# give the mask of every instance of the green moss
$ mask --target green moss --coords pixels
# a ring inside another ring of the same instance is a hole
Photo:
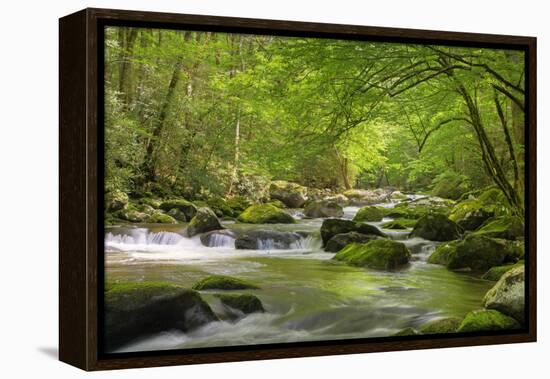
[[[434,241],[448,241],[460,238],[461,230],[459,226],[454,222],[448,219],[445,215],[437,213],[431,213],[424,216],[416,223],[412,232],[411,231],[411,236],[419,237]]]
[[[411,255],[409,251],[404,244],[392,240],[380,239],[376,239],[363,244],[353,243],[348,245],[334,256],[333,259],[345,262],[354,266],[366,267],[383,270],[393,270],[408,263]]]
[[[451,254],[447,267],[452,270],[468,268],[477,271],[484,271],[494,266],[500,265],[504,263],[507,257],[507,250],[506,252],[507,241],[503,240],[489,238],[482,236],[471,235],[466,237],[463,241],[457,244],[454,254]]]
[[[275,199],[273,199],[266,203],[282,209],[286,208],[286,206],[282,201]]]
[[[217,294],[214,296],[218,297],[223,304],[247,314],[261,312],[265,311],[263,306],[259,298],[251,294]]]
[[[190,220],[195,214],[198,208],[194,204],[190,202],[185,199],[172,199],[164,201],[160,204],[159,208],[166,212],[167,212],[174,208],[179,210],[185,214],[187,220]]]
[[[356,232],[361,234],[370,235],[374,235],[382,237],[386,237],[386,235],[373,225],[354,222],[350,220],[336,219],[325,219],[322,224],[320,232],[322,240],[324,245],[335,235],[340,234],[351,232]]]
[[[495,310],[476,310],[467,314],[457,330],[457,332],[472,332],[487,331],[510,330],[516,329],[520,327],[519,323],[514,319],[503,314]]]
[[[212,289],[227,290],[250,289],[260,289],[257,285],[244,280],[227,276],[217,275],[213,275],[205,278],[194,284],[192,288],[196,290],[207,290]]]
[[[147,219],[148,224],[149,223],[160,223],[175,224],[178,222],[171,216],[157,211],[149,216]]]
[[[105,284],[105,297],[104,297],[106,306],[115,305],[119,308],[127,308],[146,301],[154,297],[174,295],[183,291],[185,291],[185,288],[168,282],[109,282]]]
[[[373,206],[365,206],[361,208],[360,208],[353,219],[353,221],[367,221],[372,222],[377,221],[381,221],[384,216],[384,212],[377,207]]]
[[[456,246],[463,241],[455,240],[439,245],[435,250],[430,256],[427,261],[429,263],[434,264],[447,265],[453,256],[456,252]]]
[[[213,211],[208,208],[204,207],[205,208],[199,208],[194,217],[192,218],[187,227],[187,236],[192,237],[198,234],[215,230],[219,230],[224,229],[216,216]]]
[[[380,228],[387,229],[392,229],[403,230],[408,228],[412,228],[416,224],[417,220],[411,219],[406,219],[402,218],[404,219],[397,219],[387,222],[383,223]]]
[[[413,328],[409,327],[404,329],[403,329],[393,334],[392,336],[406,336],[419,335],[420,333],[416,330]]]
[[[523,220],[516,216],[501,216],[487,221],[474,233],[477,235],[495,238],[502,238],[512,240],[523,237],[525,232]]]
[[[455,222],[465,230],[474,230],[478,228],[488,219],[494,215],[494,206],[485,206],[479,199],[468,199],[462,201],[455,205],[448,218]]]
[[[495,266],[490,269],[483,275],[482,279],[493,281],[497,281],[507,272],[515,268],[520,267],[524,265],[524,261],[520,261],[518,262],[519,263],[500,266]]]
[[[238,216],[238,221],[245,223],[260,224],[286,223],[287,224],[296,222],[293,217],[286,213],[280,209],[270,204],[257,204],[249,207]]]
[[[457,331],[462,322],[462,318],[452,317],[440,319],[431,321],[421,326],[419,330],[421,334],[432,334],[453,333]]]

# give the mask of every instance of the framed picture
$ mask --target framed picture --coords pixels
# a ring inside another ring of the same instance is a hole
[[[60,360],[84,369],[92,370],[524,342],[536,341],[536,38],[98,9],[86,9],[60,19]]]

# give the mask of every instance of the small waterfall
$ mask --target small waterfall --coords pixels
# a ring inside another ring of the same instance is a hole
[[[163,231],[161,232],[150,232],[146,229],[142,228],[136,228],[128,231],[129,234],[114,234],[110,232],[105,235],[105,244],[106,248],[118,250],[125,250],[130,248],[140,246],[140,247],[170,245],[176,245],[183,237],[176,233]]]
[[[291,250],[292,249],[303,250],[317,250],[321,249],[322,245],[322,242],[320,238],[313,236],[310,235],[306,237],[298,239],[298,240],[290,245]]]
[[[225,234],[219,233],[213,233],[208,240],[207,245],[209,247],[219,247],[234,248],[235,246],[235,238],[231,236]]]

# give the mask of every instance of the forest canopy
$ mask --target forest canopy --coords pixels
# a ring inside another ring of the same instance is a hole
[[[161,197],[177,196],[192,199],[241,196],[257,201],[264,200],[266,188],[272,180],[285,180],[309,187],[342,191],[346,189],[390,186],[413,192],[428,192],[456,199],[465,192],[490,186],[500,189],[513,214],[523,215],[525,72],[523,51],[393,43],[117,27],[107,27],[105,33],[105,193],[123,192],[134,198],[150,192]]]

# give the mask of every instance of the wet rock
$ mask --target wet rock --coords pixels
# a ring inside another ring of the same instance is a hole
[[[166,212],[167,212],[173,209],[177,209],[185,215],[185,221],[191,220],[195,215],[197,211],[197,207],[192,203],[184,199],[172,199],[164,201],[160,204],[159,208]]]
[[[501,238],[511,240],[513,240],[524,237],[525,233],[525,229],[523,221],[521,218],[514,216],[503,216],[496,218],[487,220],[481,227],[480,229],[474,232],[476,235],[494,238]]]
[[[524,266],[520,266],[509,271],[504,274],[495,285],[486,295],[483,300],[484,306],[488,309],[493,309],[513,318],[523,324],[525,321],[525,270]]]
[[[421,334],[431,334],[452,333],[456,332],[460,326],[462,322],[462,318],[452,317],[446,317],[448,318],[443,318],[432,321],[422,325],[419,330]]]
[[[330,239],[327,243],[325,247],[325,251],[330,252],[337,252],[341,250],[346,246],[352,243],[363,243],[373,239],[380,238],[379,236],[370,234],[363,234],[355,232],[349,232],[347,233],[337,234]]]
[[[293,217],[282,210],[270,204],[257,204],[249,207],[238,216],[238,221],[245,223],[258,224],[290,223],[294,223],[296,222]]]
[[[323,200],[319,200],[308,203],[304,210],[305,216],[311,218],[323,218],[334,217],[336,218],[343,217],[344,214],[343,209],[340,205],[335,202]]]
[[[193,285],[192,289],[197,290],[209,290],[213,289],[222,290],[229,290],[252,289],[259,289],[258,286],[250,282],[240,279],[232,277],[220,275],[214,275],[205,278],[201,280]]]
[[[273,181],[270,186],[269,190],[271,199],[280,200],[287,206],[291,208],[298,208],[302,207],[306,200],[307,188],[295,183],[284,181]]]
[[[376,235],[382,237],[386,237],[386,235],[374,226],[367,224],[360,223],[348,220],[336,219],[328,219],[323,221],[321,228],[321,236],[324,246],[334,235],[341,234],[351,232],[356,232],[362,234],[372,235]]]
[[[257,313],[261,313],[265,312],[265,310],[262,303],[258,297],[251,294],[216,294],[215,296],[220,299],[221,303],[228,307],[232,310],[236,310],[245,314]]]
[[[236,234],[230,230],[225,229],[221,230],[215,230],[201,234],[200,238],[201,242],[204,246],[210,247],[225,246],[224,243],[229,240],[233,240],[236,238]]]
[[[372,206],[364,206],[358,210],[356,214],[352,220],[358,222],[360,221],[365,222],[372,222],[381,221],[384,216],[384,211],[378,207]]]
[[[419,237],[434,241],[448,241],[460,238],[461,230],[459,226],[442,214],[435,213],[431,214],[428,214],[419,219],[411,233],[411,237]]]
[[[107,351],[111,351],[137,338],[165,331],[173,330],[190,331],[218,319],[208,305],[197,292],[168,283],[156,282],[134,282],[126,283],[107,284],[104,298],[105,312],[105,347]]]
[[[385,270],[393,270],[407,264],[410,260],[411,254],[405,245],[402,243],[386,239],[376,239],[363,244],[354,243],[347,246],[336,254],[333,259],[341,261],[354,266],[366,267],[374,269]]]

